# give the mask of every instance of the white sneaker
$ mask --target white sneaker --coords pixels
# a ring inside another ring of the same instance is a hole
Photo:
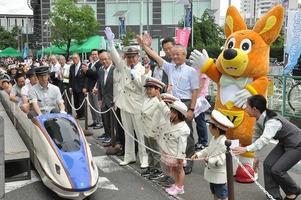
[[[169,194],[175,197],[179,194],[184,194],[184,187],[181,189],[176,186],[175,185],[172,189],[167,192]]]

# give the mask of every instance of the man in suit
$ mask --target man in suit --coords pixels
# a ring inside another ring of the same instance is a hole
[[[103,52],[99,54],[100,61],[103,67],[103,71],[102,69],[99,74],[99,78],[97,84],[98,91],[98,96],[99,108],[100,106],[102,112],[104,112],[103,117],[103,122],[105,133],[104,137],[103,142],[108,143],[111,141],[111,137],[110,132],[112,124],[110,122],[110,112],[105,112],[112,106],[113,98],[113,74],[115,67],[112,62],[111,55],[111,54],[107,52]]]
[[[75,108],[79,108],[81,106],[85,96],[86,90],[85,88],[84,90],[85,77],[86,79],[85,74],[83,70],[82,69],[83,65],[87,65],[87,63],[81,63],[80,58],[78,54],[73,54],[72,57],[73,63],[70,67],[69,80],[69,89],[71,94],[73,94],[74,104]],[[79,110],[75,110],[77,114],[75,118],[80,120],[84,120],[84,107],[82,106]]]
[[[86,67],[83,68],[84,71],[86,75],[86,78],[84,88],[86,88],[88,94],[88,98],[91,105],[90,109],[92,117],[93,123],[88,125],[88,127],[93,127],[93,129],[99,129],[103,127],[101,114],[95,111],[95,110],[99,111],[100,110],[98,104],[98,95],[92,92],[93,89],[99,77],[99,71],[102,70],[102,65],[99,61],[99,51],[96,49],[92,49],[90,54],[91,60],[90,64]]]

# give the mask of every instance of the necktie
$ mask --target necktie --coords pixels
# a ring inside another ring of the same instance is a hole
[[[75,75],[77,75],[79,68],[79,66],[77,64],[75,70]]]

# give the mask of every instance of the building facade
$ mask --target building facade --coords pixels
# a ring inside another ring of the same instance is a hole
[[[142,31],[146,30],[153,36],[159,36],[162,38],[174,36],[180,20],[184,18],[185,12],[184,4],[189,4],[192,8],[192,13],[194,16],[201,17],[205,9],[210,9],[212,10],[216,20],[219,21],[220,17],[220,12],[218,12],[221,0],[210,1],[212,0],[195,0],[191,1],[185,0],[177,0],[179,1],[171,0],[79,0],[77,5],[88,4],[95,10],[95,16],[99,23],[99,35],[104,35],[103,31],[106,26],[110,26],[115,34],[117,39],[119,38],[120,24],[123,19],[125,31],[130,30],[138,34]],[[36,43],[44,46],[49,46],[49,39],[51,32],[49,25],[49,18],[48,14],[51,10],[52,5],[55,0],[28,0],[30,5],[33,9],[33,14],[34,26],[33,30]]]
[[[18,44],[18,50],[21,51],[25,42],[28,42],[26,43],[31,44],[33,40],[33,32],[34,22],[33,15],[25,15],[7,14],[0,14],[0,26],[4,28],[6,30],[10,32],[14,27],[18,27],[20,31],[18,34],[17,38]]]

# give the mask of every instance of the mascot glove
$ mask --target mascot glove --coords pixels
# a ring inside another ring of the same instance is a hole
[[[106,27],[104,31],[109,42],[112,43],[114,40],[115,36],[113,32],[112,32],[110,27]]]
[[[195,66],[199,68],[201,70],[202,68],[209,59],[209,57],[207,52],[204,48],[202,51],[203,52],[197,51],[199,50],[194,50],[191,54],[189,58],[190,62]]]
[[[132,80],[133,80],[137,79],[138,75],[136,71],[134,70],[136,69],[131,69],[131,72],[130,70]]]
[[[240,91],[235,94],[235,99],[234,97],[233,102],[236,107],[245,109],[246,107],[246,103],[248,98],[252,96],[252,94],[246,89],[244,89]]]
[[[65,114],[66,114],[68,113],[63,110],[61,110],[60,113]]]

